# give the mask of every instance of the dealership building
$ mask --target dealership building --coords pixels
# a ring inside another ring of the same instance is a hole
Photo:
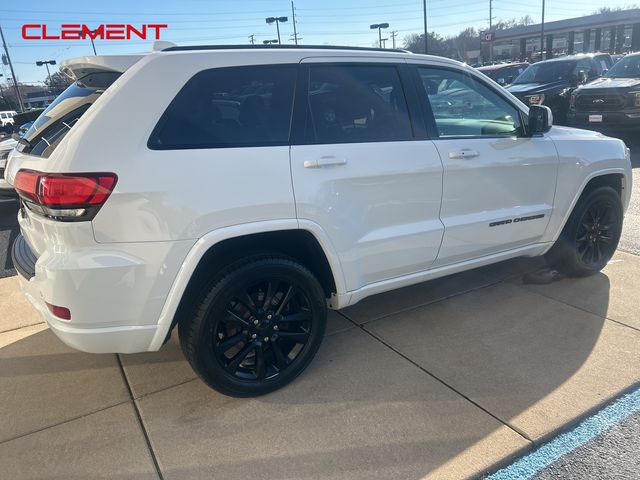
[[[558,21],[546,22],[544,26],[544,58],[560,55],[587,52],[604,51],[612,53],[624,53],[634,51],[640,51],[640,8],[620,11],[614,11]],[[493,44],[494,59],[523,59],[540,58],[542,33],[540,24],[535,24],[496,31]]]

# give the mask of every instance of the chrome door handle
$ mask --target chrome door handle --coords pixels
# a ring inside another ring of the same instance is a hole
[[[318,159],[312,160],[306,160],[303,164],[304,168],[317,168],[329,166],[333,166],[346,165],[347,161],[343,158],[339,158],[332,156],[323,156]]]
[[[474,150],[468,149],[462,149],[462,150],[454,152],[450,152],[449,154],[449,158],[452,159],[468,159],[476,157],[477,157],[481,154],[479,152]]]

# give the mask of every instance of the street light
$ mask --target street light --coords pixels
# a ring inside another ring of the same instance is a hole
[[[272,24],[275,22],[277,27],[278,43],[279,45],[281,42],[280,38],[279,23],[282,22],[287,22],[289,17],[283,16],[280,17],[268,17],[265,19],[267,24]]]
[[[378,24],[374,24],[370,25],[370,29],[374,30],[377,29],[379,34],[379,47],[382,48],[382,44],[381,29],[385,29],[389,27],[389,23],[382,23]]]
[[[263,40],[263,44],[267,45],[270,44],[277,44],[279,43],[278,39],[273,39],[269,40]]]
[[[36,61],[36,66],[40,66],[44,65],[46,68],[49,81],[49,87],[51,87],[51,78],[49,69],[48,65],[56,65],[56,61],[54,60],[49,60],[47,61]]]

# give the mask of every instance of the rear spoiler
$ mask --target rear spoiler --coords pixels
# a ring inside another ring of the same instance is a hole
[[[86,56],[73,58],[62,62],[60,69],[62,73],[69,77],[75,81],[91,73],[100,72],[111,72],[122,73],[141,59],[145,55],[140,54],[136,55],[124,55],[102,56]]]
[[[101,72],[110,72],[123,73],[147,54],[132,54],[130,55],[89,56],[78,57],[66,60],[62,63],[60,68],[61,72],[75,81],[85,76],[90,73]],[[174,43],[166,41],[155,41],[152,48],[152,52],[158,52],[176,46]]]

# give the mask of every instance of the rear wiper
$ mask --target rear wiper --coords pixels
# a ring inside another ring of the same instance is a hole
[[[17,133],[13,133],[11,137],[19,143],[26,146],[26,147],[30,149],[34,147],[33,146],[28,140],[21,136]]]

